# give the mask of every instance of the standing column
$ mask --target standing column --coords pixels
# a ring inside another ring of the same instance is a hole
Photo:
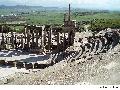
[[[65,56],[65,45],[66,39],[65,32],[63,32],[63,45],[62,52],[64,53],[63,56],[63,60]]]
[[[26,39],[27,35],[26,37],[27,27],[25,27],[24,34],[25,40],[25,44],[27,41],[27,37]]]
[[[44,45],[45,33],[45,26],[42,26],[42,32],[41,41],[41,45],[43,52],[44,50]]]
[[[47,31],[45,27],[44,34],[44,48],[46,44],[46,39]]]
[[[21,48],[23,48],[24,47],[23,42],[23,36],[21,34]]]
[[[51,47],[52,37],[51,39],[52,33],[52,27],[50,27],[48,33],[48,49],[50,53],[51,51]]]
[[[59,51],[60,47],[60,32],[57,32],[57,48]]]
[[[30,46],[30,30],[27,29],[27,47],[29,50]]]
[[[46,54],[46,48],[45,50],[46,44],[47,37],[46,39],[47,31],[45,27],[44,32],[44,42],[43,40],[44,44],[44,51]]]
[[[72,30],[71,35],[71,44],[73,45],[74,44],[75,36],[75,30]]]
[[[14,48],[14,38],[13,29],[11,32],[11,40],[12,48]],[[15,29],[15,28],[16,27],[12,28]]]
[[[16,50],[17,46],[17,35],[15,35],[15,41],[14,39],[15,48]]]
[[[64,34],[63,37],[63,50],[65,50],[65,46],[66,40],[65,32],[62,34]]]
[[[36,48],[34,44],[35,44],[34,41],[34,30],[36,30],[32,28],[32,48]]]
[[[5,42],[7,45],[8,42],[7,41],[8,39],[6,34],[5,36],[6,40]]]
[[[71,36],[69,31],[68,33],[68,45],[70,45],[71,41]]]
[[[38,49],[38,44],[39,34],[38,30],[36,30],[36,43]]]
[[[1,45],[5,44],[4,43],[4,39],[3,30],[3,25],[2,27],[2,40]]]

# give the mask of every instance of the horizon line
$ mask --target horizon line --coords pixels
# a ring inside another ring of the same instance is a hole
[[[36,7],[47,7],[60,8],[69,8],[66,6],[62,7],[64,6],[59,7],[61,6],[49,6],[37,5],[26,5],[22,4],[10,5],[1,4],[0,6],[6,6],[10,7],[14,6],[12,7],[17,6],[23,6]],[[120,11],[120,10],[114,9],[109,9],[97,8],[90,8],[78,7],[70,7],[73,9],[81,9],[94,10],[102,10],[115,11]],[[69,4],[68,3],[68,5],[69,5]]]

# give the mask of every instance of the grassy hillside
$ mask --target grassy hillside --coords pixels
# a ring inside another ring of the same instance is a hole
[[[22,9],[21,6],[18,7],[7,7],[1,8],[0,6],[0,15],[4,15],[15,14],[18,16],[20,16],[15,20],[18,21],[16,20],[20,21],[22,17],[22,20],[24,20],[29,24],[41,24],[39,25],[48,24],[59,24],[59,25],[63,24],[63,22],[64,14],[68,12],[67,9],[68,8],[60,8],[50,7],[52,8],[48,7],[32,7],[22,6]],[[89,28],[93,30],[102,29],[109,27],[114,28],[112,27],[116,28],[115,27],[119,28],[120,27],[119,23],[120,25],[120,12],[107,11],[103,10],[104,11],[96,10],[92,10],[72,9],[72,11],[71,15],[72,19],[77,20],[77,22],[80,26],[86,24],[93,25]],[[1,22],[2,20],[4,18],[1,18]],[[8,19],[7,19],[8,21],[10,20]],[[3,21],[5,21],[4,19]]]

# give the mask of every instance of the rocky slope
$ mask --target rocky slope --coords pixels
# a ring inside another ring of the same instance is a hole
[[[18,73],[17,72],[15,76],[7,80],[7,83],[1,82],[1,84],[18,85],[110,85],[114,84],[115,85],[119,85],[120,83],[120,45],[118,45],[112,50],[110,50],[106,53],[101,53],[98,55],[96,55],[92,56],[92,59],[87,59],[89,60],[82,59],[72,62],[66,63],[66,61],[62,61],[56,64],[55,65],[42,70],[34,71],[33,73],[32,69],[29,74]]]

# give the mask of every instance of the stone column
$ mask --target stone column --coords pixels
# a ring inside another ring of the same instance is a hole
[[[8,39],[7,35],[5,35],[6,41],[6,43],[8,43]]]
[[[15,39],[14,44],[15,44],[15,48],[17,48],[17,35],[15,35]]]
[[[39,34],[38,30],[36,30],[36,43],[38,49],[38,44]]]
[[[30,31],[31,30],[27,29],[27,48],[30,48]]]
[[[23,48],[24,47],[23,40],[23,36],[21,34],[21,47]]]
[[[46,44],[46,39],[47,31],[45,27],[44,34],[44,48]]]
[[[45,26],[42,26],[42,32],[41,41],[41,45],[43,52],[44,50],[44,46],[45,34]]]
[[[25,27],[24,31],[25,43],[27,42],[27,37],[26,39],[27,35],[26,37],[27,27]]]
[[[62,51],[64,54],[62,55],[64,60],[65,55],[65,49],[66,38],[65,33],[64,31],[62,37],[63,35],[63,46]]]
[[[13,30],[11,31],[11,39],[10,41],[12,48],[14,48],[14,34],[13,34]],[[14,28],[13,28],[14,29]]]
[[[64,34],[63,37],[63,50],[65,50],[65,45],[66,39],[65,32],[62,34]]]
[[[52,27],[50,27],[48,33],[48,46],[49,52],[51,52],[51,48],[52,36]]]
[[[60,47],[60,32],[57,32],[57,48],[59,51]]]
[[[32,29],[32,46],[34,45],[34,29]],[[34,48],[35,48],[36,47],[34,47]],[[32,47],[32,48],[33,48],[33,47]]]
[[[0,44],[4,44],[4,40],[3,29],[3,25],[2,28],[2,43]]]
[[[68,33],[68,45],[70,45],[71,40],[71,36],[69,31]]]

